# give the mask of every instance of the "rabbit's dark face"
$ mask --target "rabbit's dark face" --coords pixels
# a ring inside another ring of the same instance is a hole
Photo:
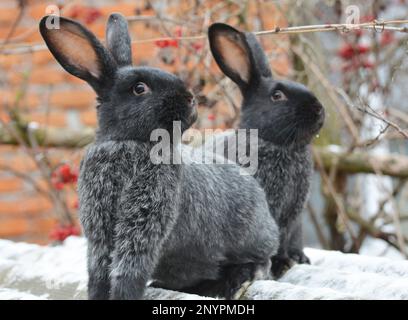
[[[69,19],[58,17],[60,24],[60,29],[47,28],[47,19],[58,19],[50,16],[42,18],[40,25],[40,31],[47,45],[51,52],[64,69],[75,76],[88,82],[98,95],[98,105],[99,136],[105,139],[124,140],[134,140],[148,141],[153,130],[158,129],[165,129],[172,133],[173,121],[180,121],[182,130],[187,129],[196,119],[197,114],[193,97],[179,78],[162,70],[146,67],[133,67],[131,41],[128,31],[128,25],[126,19],[120,14],[112,14],[109,18],[106,31],[106,47],[90,31],[80,24]]]
[[[240,126],[243,128],[258,129],[258,133],[261,138],[279,145],[304,145],[310,143],[313,138],[319,131],[324,123],[325,113],[323,107],[314,94],[301,84],[288,81],[276,81],[269,77],[264,77],[258,82],[257,86],[247,91],[244,97]]]
[[[279,145],[288,146],[294,145],[301,146],[309,143],[322,127],[324,120],[324,109],[314,94],[301,84],[288,81],[278,81],[273,77],[268,60],[259,42],[253,34],[242,32],[226,24],[216,23],[209,27],[209,35],[210,47],[214,57],[220,68],[227,76],[239,86],[243,96],[243,100],[240,127],[247,129],[258,129],[258,133],[261,138]]]
[[[147,67],[122,67],[116,73],[112,87],[109,94],[104,98],[100,98],[100,104],[98,108],[99,125],[101,133],[117,139],[135,139],[148,142],[151,132],[156,129],[164,129],[172,132],[173,121],[180,121],[182,131],[186,130],[196,120],[197,114],[194,99],[181,80],[175,76],[171,74],[158,69]]]

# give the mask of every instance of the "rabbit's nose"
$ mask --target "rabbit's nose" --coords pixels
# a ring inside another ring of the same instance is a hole
[[[312,113],[313,111],[316,115],[321,116],[324,112],[323,106],[320,103],[316,102],[318,103],[313,103],[311,106]]]
[[[188,104],[191,104],[189,105],[194,106],[196,102],[195,99],[195,97],[191,94],[187,96],[186,97]]]
[[[196,100],[194,96],[190,99],[190,105],[195,106],[196,104]]]

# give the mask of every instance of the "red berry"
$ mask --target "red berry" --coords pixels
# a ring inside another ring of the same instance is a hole
[[[381,36],[380,43],[383,46],[385,46],[391,43],[395,40],[394,35],[394,34],[388,31],[384,31]]]
[[[155,40],[155,45],[160,48],[165,48],[169,46],[169,40],[157,40],[156,42]]]
[[[347,44],[345,45],[339,49],[338,54],[341,58],[345,59],[349,59],[353,57],[355,52],[353,47],[349,44]]]
[[[78,176],[78,171],[76,168],[75,170],[71,168],[68,164],[64,164],[57,168],[51,175],[51,181],[54,187],[58,190],[59,190],[63,189],[64,185],[64,184],[75,183],[77,182]]]
[[[63,236],[62,231],[62,230],[61,226],[58,226],[56,227],[52,230],[50,234],[50,238],[57,241],[62,241]]]
[[[352,58],[356,55],[364,54],[370,51],[370,47],[363,45],[358,45],[355,47],[354,48],[351,44],[347,44],[340,48],[339,52],[338,50],[338,55],[345,60],[351,59]]]
[[[59,176],[60,176],[62,181],[65,182],[69,182],[71,175],[71,169],[69,165],[67,164],[63,164],[65,165],[60,166],[58,170]]]
[[[194,42],[192,45],[193,49],[197,52],[202,50],[203,46],[203,44],[199,42]]]
[[[73,170],[71,169],[70,177],[70,181],[68,182],[75,183],[76,183],[78,179],[78,170]]]
[[[370,49],[368,46],[360,45],[358,45],[357,50],[359,54],[363,54],[367,53]]]
[[[66,226],[60,225],[56,227],[50,232],[50,238],[56,241],[63,241],[68,237],[73,235],[76,236],[80,235],[80,229],[75,225],[68,225]]]
[[[91,24],[100,17],[102,16],[102,14],[99,9],[93,8],[88,8],[85,19],[85,23],[87,24]]]
[[[176,49],[179,45],[178,40],[176,39],[171,39],[173,40],[169,40],[169,42],[168,46],[176,47]]]
[[[207,116],[208,120],[213,121],[216,119],[215,115],[214,114],[210,114]]]

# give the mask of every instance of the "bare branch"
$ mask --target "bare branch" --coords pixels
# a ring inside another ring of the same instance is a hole
[[[317,32],[327,32],[331,31],[340,32],[347,32],[364,29],[367,30],[371,30],[375,32],[381,32],[385,30],[399,32],[408,33],[408,26],[400,27],[390,26],[391,24],[398,25],[408,24],[408,20],[387,20],[385,21],[375,21],[357,24],[326,24],[305,26],[289,27],[280,27],[278,26],[271,30],[259,31],[254,33],[259,36],[262,36],[274,34],[295,34]],[[46,46],[43,44],[21,44],[15,45],[7,45],[1,52],[1,54],[5,55],[30,53],[38,51],[46,50]],[[205,40],[207,35],[200,34],[202,35],[177,37],[160,37],[156,38],[132,41],[132,43],[140,44],[143,43],[153,43],[153,42],[170,40],[174,39],[180,41],[190,41]],[[129,17],[130,21],[135,21],[136,17]],[[155,16],[150,19],[162,19],[161,17]],[[151,18],[145,16],[142,20],[147,20]]]

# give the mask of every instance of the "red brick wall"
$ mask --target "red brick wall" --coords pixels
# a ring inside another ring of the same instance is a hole
[[[21,111],[24,117],[39,124],[60,127],[80,128],[86,126],[95,126],[96,120],[94,109],[95,101],[95,95],[85,83],[67,74],[55,61],[48,51],[39,51],[34,53],[6,55],[0,54],[0,117],[4,120],[8,120],[8,116],[5,110],[6,104],[12,105],[24,85],[28,89],[20,103]],[[28,174],[40,184],[46,191],[50,187],[41,179],[40,174],[35,164],[20,147],[0,145],[0,237],[9,239],[43,243],[50,242],[49,233],[56,227],[57,223],[52,202],[45,196],[40,195],[25,179],[18,178],[8,170],[1,170],[5,166],[19,173]],[[22,18],[11,39],[17,39],[19,43],[38,43],[42,42],[38,29],[38,21],[45,13],[46,6],[56,1],[29,1]],[[97,9],[101,16],[87,25],[101,37],[104,33],[106,16],[112,11],[118,11],[128,15],[134,15],[137,1],[98,1]],[[16,0],[1,0],[0,5],[0,38],[5,39],[19,12]],[[49,149],[49,155],[55,165],[62,162],[66,162],[73,166],[77,166],[80,152],[73,150]],[[65,7],[65,13],[69,14],[77,6],[82,9],[82,14],[86,13],[86,8],[96,1],[70,1],[73,5]],[[72,187],[64,191],[68,199],[67,203],[75,216],[75,193]],[[83,21],[87,17],[81,16]]]
[[[58,65],[47,50],[29,53],[7,55],[0,53],[0,118],[6,121],[10,120],[4,107],[13,105],[20,92],[26,92],[19,103],[20,110],[24,117],[41,125],[50,125],[56,127],[82,128],[96,125],[94,94],[84,82],[69,75]],[[47,190],[48,186],[41,178],[35,164],[20,147],[0,145],[0,238],[5,238],[42,243],[49,242],[49,234],[56,224],[53,205],[46,197],[39,195],[27,181],[17,177],[8,170],[1,170],[6,166],[19,173],[27,174]],[[88,27],[100,37],[104,37],[105,23],[107,16],[112,12],[120,12],[127,16],[139,14],[148,15],[153,13],[151,9],[146,8],[144,1],[115,1],[111,0],[93,1],[41,1],[29,0],[22,18],[11,38],[8,48],[15,44],[30,43],[42,43],[38,28],[38,21],[45,13],[46,5],[57,3],[64,3],[62,15],[67,15],[88,23]],[[173,71],[179,71],[183,63],[180,58],[175,64],[169,65],[160,62],[159,49],[154,42],[134,45],[134,63],[147,63]],[[19,12],[16,0],[1,0],[0,5],[0,39],[5,39]],[[49,149],[48,153],[54,166],[66,162],[75,167],[80,159],[81,150]],[[143,39],[155,38],[164,35],[156,28],[152,28],[148,23],[131,23],[132,38]],[[178,15],[189,6],[189,1],[170,1],[170,5],[167,9],[168,15]],[[75,189],[70,187],[63,193],[68,199],[67,203],[75,216]],[[229,108],[221,101],[215,110],[201,112],[205,119],[206,112],[215,112],[221,115],[230,113]],[[286,58],[277,62],[275,66],[281,72],[287,72],[288,66]],[[264,23],[267,28],[274,27],[273,15],[264,14]],[[206,5],[202,8],[203,12],[220,1],[207,1]],[[218,73],[216,66],[212,63],[211,70]],[[188,30],[193,34],[203,30]],[[211,88],[205,87],[203,93],[209,92]],[[215,126],[223,126],[221,121]],[[266,3],[265,7],[270,9],[270,5]],[[197,70],[206,74],[205,70]],[[207,126],[205,120],[202,125]]]

